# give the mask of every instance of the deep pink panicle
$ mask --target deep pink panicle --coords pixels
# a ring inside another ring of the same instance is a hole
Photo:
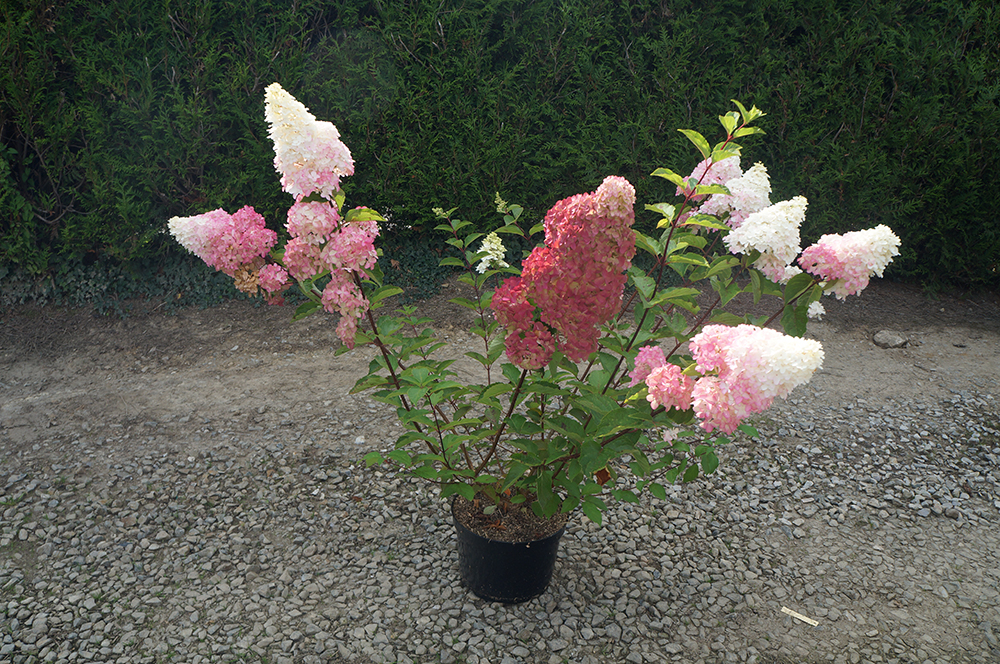
[[[527,368],[526,362],[539,366],[546,364],[557,346],[572,361],[581,361],[597,349],[598,327],[617,313],[626,279],[623,273],[636,252],[631,228],[634,218],[635,189],[623,178],[613,176],[605,179],[596,192],[574,196],[557,202],[544,218],[545,244],[535,249],[524,262],[521,276],[509,278],[494,293],[492,305],[498,320],[508,331],[507,345],[509,357],[518,365]]]

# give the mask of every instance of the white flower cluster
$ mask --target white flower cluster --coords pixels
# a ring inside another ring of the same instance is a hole
[[[496,232],[492,232],[484,238],[479,251],[488,253],[480,262],[477,267],[478,273],[484,273],[488,270],[493,268],[502,269],[510,266],[504,260],[506,251],[499,236]]]
[[[750,214],[760,211],[771,204],[769,196],[771,192],[768,173],[764,165],[758,162],[743,174],[724,183],[731,195],[715,194],[699,208],[699,212],[718,216],[729,215],[727,222],[732,228],[738,228]]]
[[[755,249],[762,254],[754,265],[775,282],[783,281],[786,277],[785,268],[790,265],[800,251],[799,228],[804,219],[807,201],[804,197],[798,196],[788,201],[780,202],[749,215],[739,227],[732,230],[725,238],[726,244],[731,253],[746,253]]]
[[[340,139],[339,130],[331,123],[317,120],[305,107],[276,82],[265,88],[265,118],[269,125],[269,135],[274,143],[276,168],[281,175],[282,188],[296,197],[318,192],[330,200],[340,189],[340,177],[353,174],[354,170],[353,158],[348,148]]]
[[[727,358],[734,372],[741,373],[746,380],[752,378],[758,395],[766,399],[784,398],[797,386],[808,382],[815,371],[823,365],[824,353],[820,341],[789,336],[767,328],[755,330],[753,335],[734,336],[732,344],[727,350]]]
[[[881,224],[873,228],[854,232],[845,233],[845,238],[849,237],[860,246],[868,248],[864,255],[866,267],[875,275],[882,277],[884,270],[892,260],[894,256],[899,255],[900,238],[886,225]]]

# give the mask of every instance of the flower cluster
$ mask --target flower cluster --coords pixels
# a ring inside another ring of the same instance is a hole
[[[289,209],[286,227],[292,237],[286,242],[283,261],[289,275],[299,281],[313,279],[328,272],[330,278],[321,295],[320,301],[324,309],[341,316],[337,329],[338,335],[347,346],[353,348],[358,320],[367,308],[368,303],[354,279],[354,275],[375,265],[377,253],[373,243],[379,232],[376,221],[358,221],[349,223],[341,217],[335,205],[327,202],[300,202]]]
[[[753,265],[776,283],[786,280],[786,269],[800,252],[799,228],[805,217],[807,202],[803,196],[797,196],[790,200],[777,203],[748,215],[740,226],[731,230],[725,238],[726,245],[732,253],[747,253],[752,250],[760,251],[760,256]]]
[[[263,217],[250,206],[245,206],[232,215],[221,209],[190,217],[173,217],[168,222],[169,231],[180,244],[203,260],[210,266],[234,277],[238,270],[254,263],[257,259],[266,255],[277,240],[277,233],[266,228]]]
[[[504,260],[506,252],[505,248],[499,236],[496,232],[490,232],[484,239],[481,246],[480,251],[487,254],[479,263],[477,267],[477,271],[482,274],[491,269],[501,269],[509,267],[509,264]]]
[[[644,382],[647,388],[647,399],[653,408],[661,407],[685,410],[693,406],[702,428],[708,432],[718,429],[731,434],[748,415],[766,410],[777,397],[786,397],[796,385],[804,384],[822,364],[823,354],[820,342],[787,336],[774,330],[748,325],[731,326],[708,325],[690,341],[690,347],[694,361],[694,370],[700,374],[696,380],[684,375],[680,367],[668,363],[659,347],[646,347],[639,351],[635,368],[630,374],[633,386]]]
[[[635,253],[634,237],[631,229],[634,219],[635,190],[623,177],[610,176],[594,193],[577,195],[557,202],[544,219],[545,244],[535,249],[524,262],[521,277],[509,277],[494,293],[492,307],[498,320],[508,330],[505,345],[509,359],[522,368],[536,369],[545,365],[557,347],[573,361],[581,361],[597,348],[598,326],[613,316],[619,309],[626,278],[624,272]]]
[[[739,178],[743,175],[740,165],[740,159],[737,155],[715,162],[710,159],[705,159],[698,164],[686,180],[688,182],[692,180],[701,185],[707,185],[718,184],[725,185],[729,182]],[[679,196],[689,194],[692,190],[685,186],[678,186],[676,193]],[[705,199],[707,195],[696,195],[691,197],[692,201],[699,202]]]
[[[355,278],[361,271],[374,267],[377,253],[373,243],[379,232],[377,223],[364,215],[357,215],[360,221],[349,221],[341,215],[335,200],[340,191],[340,177],[354,173],[353,161],[335,126],[328,122],[321,122],[275,82],[265,90],[265,115],[275,150],[275,165],[281,176],[283,189],[297,197],[287,214],[286,228],[290,236],[281,253],[280,264],[266,261],[266,255],[277,240],[277,234],[265,228],[264,219],[248,206],[231,215],[220,209],[194,217],[174,218],[169,221],[170,231],[179,242],[210,265],[234,277],[236,288],[255,295],[261,287],[270,303],[281,303],[280,293],[289,287],[291,278],[305,283],[329,274],[329,279],[322,291],[316,290],[314,297],[328,311],[341,314],[337,332],[344,344],[353,348],[358,319],[369,306]],[[327,200],[313,200],[313,193]]]
[[[767,171],[763,164],[757,163],[740,176],[723,182],[731,194],[714,194],[698,208],[698,212],[717,216],[725,221],[733,229],[739,228],[747,217],[766,208],[771,204],[770,199],[771,188]],[[738,158],[731,158],[724,161],[738,161]]]
[[[899,252],[900,239],[885,225],[880,225],[875,228],[838,235],[823,235],[816,244],[812,245],[803,252],[798,262],[805,271],[829,281],[836,280],[831,290],[840,300],[849,295],[858,293],[868,285],[870,277],[874,275],[882,276],[883,270]]]
[[[273,83],[265,88],[265,118],[269,125],[269,135],[273,141],[276,155],[274,162],[276,170],[280,173],[283,190],[299,199],[316,192],[330,200],[340,189],[340,178],[354,173],[354,164],[350,151],[341,140],[337,128],[330,122],[319,121],[298,101],[277,83]]]

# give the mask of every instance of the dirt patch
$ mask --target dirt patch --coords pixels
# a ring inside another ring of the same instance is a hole
[[[268,424],[286,427],[291,437],[354,452],[394,440],[394,432],[376,423],[379,406],[348,393],[374,354],[371,348],[360,348],[336,357],[335,317],[319,315],[292,323],[290,308],[232,302],[212,308],[183,310],[172,315],[141,306],[125,320],[94,316],[90,310],[27,306],[3,313],[0,325],[0,433],[6,455],[27,447],[50,446],[57,459],[64,444],[106,445],[96,457],[127,457],[138,446],[158,445],[167,450],[198,449],[201,444],[220,435],[247,441]],[[822,340],[827,359],[809,386],[834,400],[875,399],[968,389],[995,389],[1000,371],[1000,298],[993,292],[970,297],[947,296],[929,297],[913,287],[877,280],[860,296],[842,302],[825,297],[826,317],[810,326],[810,336]],[[464,350],[474,348],[477,340],[468,333],[475,316],[447,300],[463,293],[464,285],[452,280],[436,297],[418,304],[418,313],[434,320],[441,335]],[[900,332],[910,340],[904,348],[882,349],[872,343],[873,334],[886,328]]]

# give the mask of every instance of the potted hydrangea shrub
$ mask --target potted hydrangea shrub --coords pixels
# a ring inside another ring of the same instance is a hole
[[[861,291],[898,253],[899,239],[886,227],[828,236],[802,251],[798,232],[808,204],[803,197],[774,203],[765,166],[741,169],[739,139],[763,132],[753,125],[764,113],[741,105],[719,118],[725,138],[712,147],[698,132],[682,130],[701,154],[700,164],[686,177],[661,167],[652,173],[676,186],[676,201],[644,206],[658,216],[655,233],[645,234],[635,228],[635,190],[625,178],[609,176],[593,191],[558,201],[535,229],[522,228],[524,209],[496,198],[503,222],[487,235],[442,209],[434,209],[455,253],[441,262],[460,269],[472,296],[453,301],[474,311],[479,349],[463,353],[482,368],[472,382],[459,380],[450,348],[411,307],[381,317],[375,313],[401,289],[384,283],[375,243],[383,217],[366,207],[347,208],[339,180],[354,173],[353,159],[332,123],[319,121],[276,83],[265,93],[265,111],[283,189],[294,197],[284,224],[290,239],[276,248],[277,236],[251,207],[169,220],[170,231],[181,244],[233,278],[238,289],[279,304],[286,289],[296,285],[306,298],[294,318],[324,311],[340,315],[336,330],[344,350],[371,343],[378,352],[354,388],[394,407],[404,430],[391,449],[367,454],[367,464],[385,464],[433,483],[451,503],[459,539],[459,567],[464,581],[477,595],[496,601],[524,601],[541,593],[549,582],[562,529],[569,515],[577,511],[599,524],[610,500],[635,502],[642,491],[664,499],[665,485],[712,473],[720,463],[715,450],[739,429],[755,436],[745,420],[809,380],[824,358],[819,342],[803,338],[808,318],[821,315],[824,292],[842,298]],[[541,239],[517,269],[510,265],[501,237],[508,234]],[[740,293],[775,301],[774,315],[759,317],[729,311]],[[646,271],[632,262],[638,251],[648,255]]]

